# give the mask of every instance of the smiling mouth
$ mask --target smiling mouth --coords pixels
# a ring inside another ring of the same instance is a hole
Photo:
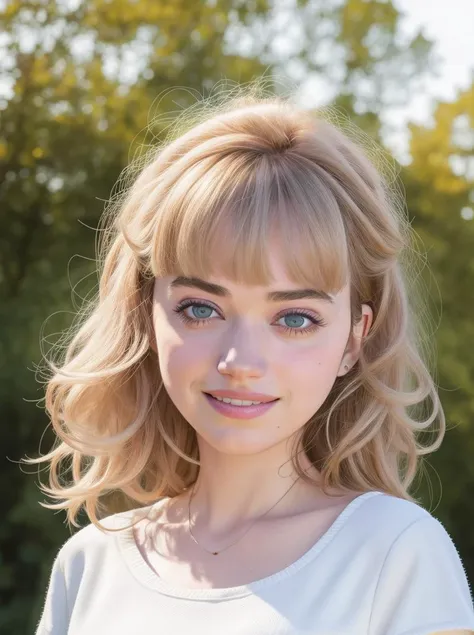
[[[273,403],[279,400],[279,397],[271,400],[262,401],[246,399],[240,399],[225,397],[216,396],[209,393],[204,392],[207,396],[217,401],[231,405],[241,407],[246,407]]]
[[[216,396],[203,391],[202,393],[207,400],[210,406],[221,416],[233,420],[249,420],[256,419],[271,410],[280,399],[276,398],[269,401],[255,402],[255,400],[247,400]]]
[[[221,403],[225,403],[229,404],[233,406],[259,406],[262,404],[273,403],[279,399],[272,399],[268,401],[259,401],[251,399],[232,399],[229,397],[218,397],[215,395],[211,395],[211,393],[205,392],[204,394],[211,398],[221,402]]]

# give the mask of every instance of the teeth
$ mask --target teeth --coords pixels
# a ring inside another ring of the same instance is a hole
[[[263,402],[254,401],[242,400],[237,399],[223,398],[215,396],[214,397],[214,398],[225,403],[227,403],[238,406],[244,406],[257,405]]]

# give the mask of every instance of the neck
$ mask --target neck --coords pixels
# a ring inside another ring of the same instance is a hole
[[[318,487],[307,483],[300,479],[294,469],[288,455],[276,447],[266,452],[253,455],[230,455],[217,452],[204,442],[200,442],[200,459],[201,465],[198,477],[194,485],[191,506],[191,514],[194,523],[205,529],[206,535],[213,541],[218,542],[222,538],[239,531],[250,522],[253,522],[265,514],[265,518],[280,517],[297,513],[314,507],[318,500],[322,495]],[[319,474],[301,453],[301,463],[307,474],[316,480]]]

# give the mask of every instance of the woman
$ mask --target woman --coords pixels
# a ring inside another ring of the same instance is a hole
[[[409,277],[410,230],[388,183],[352,137],[325,119],[293,105],[289,99],[270,97],[243,88],[235,94],[181,118],[173,136],[159,148],[112,209],[97,301],[75,332],[62,364],[53,364],[45,402],[60,443],[47,455],[31,461],[49,461],[51,509],[65,509],[72,524],[83,507],[92,522],[63,544],[54,562],[38,635],[157,632],[161,634],[313,634],[426,635],[437,632],[465,633],[474,631],[474,613],[467,579],[458,552],[443,526],[407,492],[416,474],[419,455],[439,448],[446,426],[436,388],[420,353],[421,326],[415,320],[418,295]],[[440,430],[432,445],[422,449],[416,434],[436,419]],[[426,421],[416,421],[409,409],[429,398],[432,406]],[[106,494],[127,500],[116,514],[110,514]],[[60,467],[71,461],[72,479],[65,483]]]

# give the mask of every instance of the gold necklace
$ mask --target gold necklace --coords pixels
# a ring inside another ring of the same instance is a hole
[[[208,553],[213,555],[217,555],[223,551],[228,549],[234,545],[239,541],[247,534],[257,521],[265,516],[285,497],[298,481],[300,477],[298,477],[293,483],[290,487],[270,509],[261,516],[256,519],[238,540],[224,548],[219,551],[210,551],[204,548],[197,540],[194,535],[192,531],[191,524],[191,519],[190,508],[191,502],[194,496],[195,482],[193,485],[192,491],[188,503],[188,522],[189,532],[194,542],[202,549]]]

